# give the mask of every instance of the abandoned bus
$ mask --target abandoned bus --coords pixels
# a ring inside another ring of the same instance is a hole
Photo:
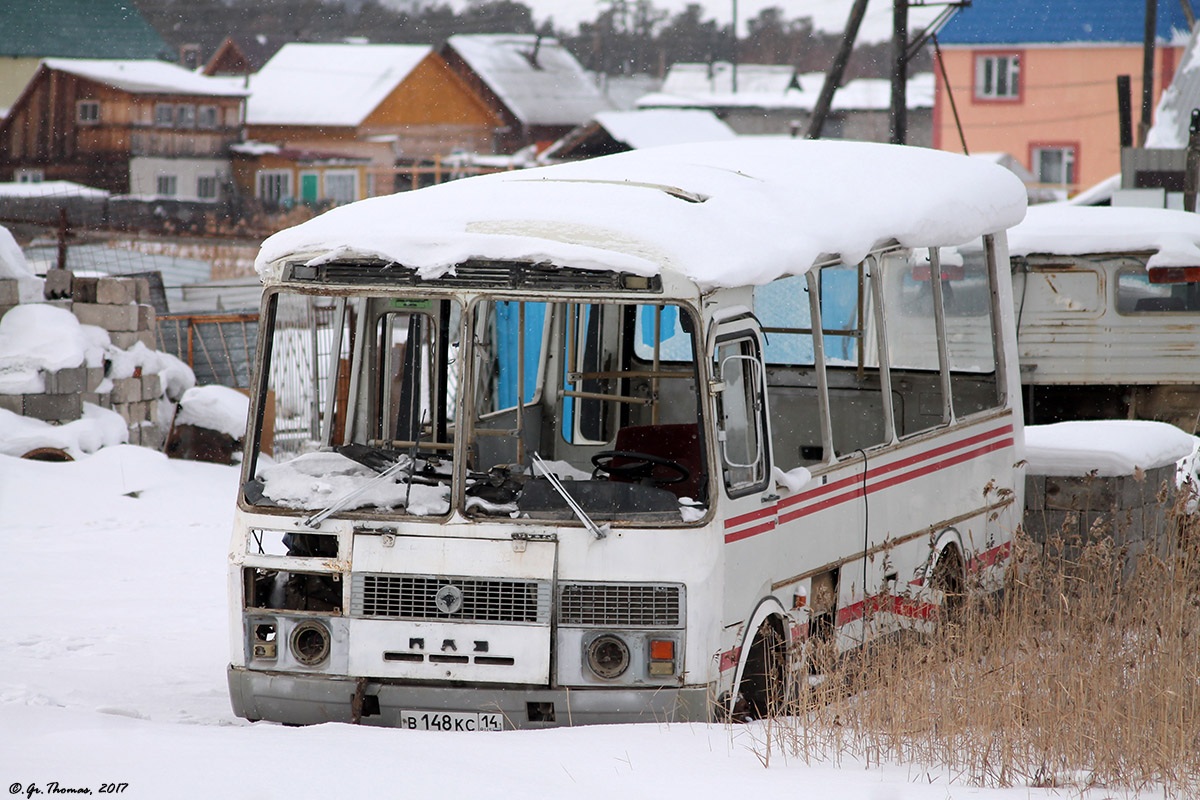
[[[1024,215],[1024,188],[1003,169],[939,151],[867,143],[780,141],[670,146],[540,169],[473,178],[345,206],[266,240],[257,264],[265,286],[256,376],[230,561],[231,697],[238,716],[300,724],[334,720],[417,729],[488,730],[620,721],[713,719],[737,706],[763,712],[768,679],[794,679],[811,645],[848,650],[879,634],[926,623],[972,574],[993,583],[1001,577],[1022,507],[1022,426],[1005,230]],[[939,251],[979,240],[948,278]],[[777,640],[787,644],[788,659],[769,659]]]
[[[1167,421],[1190,433],[1200,426],[1200,216],[1182,211],[1158,208],[1084,207],[1055,204],[1031,207],[1025,220],[1010,232],[1019,355],[1027,422],[1043,424],[1068,420],[1134,418]]]

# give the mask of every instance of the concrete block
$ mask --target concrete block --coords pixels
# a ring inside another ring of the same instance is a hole
[[[159,418],[158,409],[159,405],[157,400],[145,400],[146,412],[145,417],[147,421],[154,424],[158,424]]]
[[[139,341],[139,333],[131,331],[110,331],[110,339],[113,345],[119,349],[126,350],[132,347],[135,343]]]
[[[111,409],[112,405],[111,393],[85,392],[82,396],[83,402],[92,404],[102,408]]]
[[[151,374],[141,376],[142,388],[142,399],[148,401],[156,400],[162,395],[162,388],[161,379],[158,374]]]
[[[44,372],[45,394],[72,394],[85,392],[88,388],[88,371],[86,367],[79,367],[62,369],[55,372]]]
[[[114,400],[110,409],[119,414],[126,423],[127,425],[132,424],[131,420],[132,416],[129,403],[121,403]]]
[[[156,423],[139,426],[139,430],[140,442],[142,446],[151,448],[157,450],[163,450],[165,445],[167,433],[166,429],[160,426]]]
[[[74,303],[71,299],[68,298],[48,300],[44,304],[65,310],[69,312],[72,311]]]
[[[140,304],[136,306],[138,313],[137,331],[154,331],[156,324],[156,312],[152,305],[142,305]]]
[[[75,277],[72,281],[72,299],[78,303],[95,303],[97,295],[97,286],[99,279],[95,277]]]
[[[113,381],[112,399],[114,403],[128,404],[142,401],[142,383],[140,378],[132,377],[134,378],[120,378]]]
[[[148,280],[143,277],[138,278],[134,278],[136,293],[136,303],[146,305],[151,304],[150,291],[150,285]]]
[[[69,270],[55,269],[50,269],[46,271],[44,287],[44,295],[46,299],[71,298],[73,273]]]
[[[156,335],[155,331],[139,331],[137,334],[137,340],[142,342],[149,350],[158,350]]]
[[[138,424],[128,424],[128,443],[134,445],[140,445],[141,426]]]
[[[104,367],[89,367],[87,370],[87,383],[85,391],[90,392],[95,392],[104,379],[105,375]]]
[[[36,394],[24,395],[22,415],[53,422],[69,421],[80,419],[82,412],[82,393],[78,394]]]
[[[72,309],[76,317],[84,324],[96,325],[109,331],[136,331],[138,320],[138,307],[132,304],[124,305],[118,305],[91,303],[81,303],[76,301]]]
[[[0,280],[0,306],[5,305],[14,305],[18,304],[20,300],[19,287],[18,281],[14,278],[4,278]]]
[[[98,279],[96,290],[96,303],[103,304],[128,305],[136,302],[136,286],[133,279],[118,277],[103,277]]]
[[[0,408],[19,415],[23,414],[23,395],[17,394],[0,394]]]

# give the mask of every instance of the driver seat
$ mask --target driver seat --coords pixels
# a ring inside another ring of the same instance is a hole
[[[644,453],[672,460],[687,468],[690,473],[688,478],[677,483],[658,485],[679,497],[687,497],[703,502],[701,487],[706,485],[703,453],[698,424],[694,423],[629,426],[618,430],[613,449]],[[613,462],[618,465],[626,460],[617,458]],[[610,480],[621,480],[613,476]]]

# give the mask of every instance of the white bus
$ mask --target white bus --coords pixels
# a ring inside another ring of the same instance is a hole
[[[1001,579],[1022,507],[1022,426],[1005,230],[1024,215],[1024,187],[1003,169],[938,151],[867,144],[776,140],[670,147],[466,180],[345,206],[267,240],[257,263],[265,288],[256,377],[230,561],[231,697],[238,716],[300,724],[333,720],[421,729],[490,730],[622,721],[715,719],[738,707],[765,714],[769,682],[795,679],[811,642],[843,650],[929,617],[975,573],[986,582]],[[963,259],[950,291],[938,252],[977,239],[976,256]]]

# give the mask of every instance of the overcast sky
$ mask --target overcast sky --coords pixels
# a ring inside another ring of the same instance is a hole
[[[839,32],[844,29],[853,0],[737,0],[740,31],[745,33],[745,20],[755,17],[764,7],[777,6],[783,9],[785,20],[804,16],[812,17],[818,29]],[[574,30],[580,22],[593,20],[602,8],[608,7],[599,0],[521,0],[533,10],[536,21],[542,22],[548,17],[553,17],[556,27]],[[892,21],[892,0],[871,0],[859,34],[859,41],[880,41],[890,38]],[[733,0],[692,0],[705,8],[705,16],[726,23],[731,19]],[[655,6],[673,15],[684,9],[690,0],[652,0]],[[937,9],[910,11],[910,25],[932,18],[930,11],[936,14]],[[456,0],[455,4],[461,7],[468,4],[469,0]]]

